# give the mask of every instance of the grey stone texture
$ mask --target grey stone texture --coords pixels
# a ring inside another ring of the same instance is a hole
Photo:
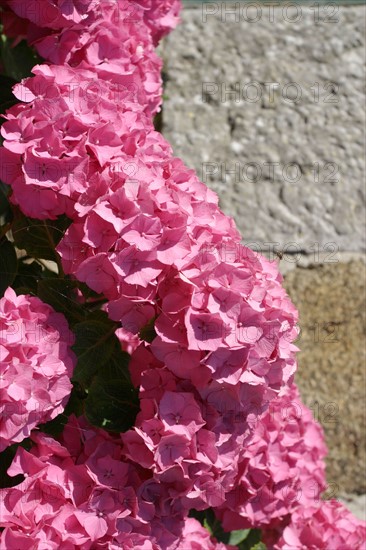
[[[243,236],[243,243],[272,257],[277,248],[284,252],[280,265],[287,290],[300,312],[299,370],[296,379],[304,399],[324,427],[329,453],[327,464],[328,495],[344,499],[360,518],[365,515],[366,469],[365,286],[365,58],[366,6],[300,6],[288,9],[262,7],[262,12],[247,11],[241,2],[238,13],[228,14],[229,2],[214,2],[204,8],[184,9],[181,24],[163,43],[160,51],[165,61],[165,99],[163,111],[163,132],[179,156],[219,195],[222,209],[234,218]],[[206,13],[218,9],[215,15]]]
[[[165,41],[161,50],[165,63],[165,100],[163,114],[163,132],[173,146],[175,153],[196,169],[201,178],[219,193],[222,209],[235,219],[246,243],[255,242],[263,250],[272,246],[264,243],[278,243],[289,250],[311,252],[316,248],[326,253],[331,245],[342,251],[363,251],[365,247],[365,105],[364,84],[366,7],[319,6],[317,10],[308,6],[287,9],[262,6],[262,13],[246,10],[243,3],[231,17],[228,2],[215,3],[183,11],[182,23]],[[216,9],[216,15],[206,14]]]

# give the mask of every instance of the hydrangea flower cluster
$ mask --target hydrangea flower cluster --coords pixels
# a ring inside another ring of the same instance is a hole
[[[316,505],[298,507],[291,516],[291,521],[279,535],[273,532],[264,532],[264,539],[269,548],[276,550],[328,550],[332,549],[347,550],[357,549],[361,550],[365,547],[366,535],[366,523],[353,516],[345,506],[336,500],[321,501]]]
[[[127,163],[125,150],[133,154],[146,134],[146,127],[152,129],[151,120],[143,111],[139,102],[135,101],[135,90],[122,89],[117,82],[115,87],[107,80],[97,78],[91,69],[74,69],[67,66],[39,65],[33,69],[34,76],[15,86],[14,93],[18,99],[28,101],[28,103],[19,103],[7,112],[8,121],[3,124],[1,132],[7,143],[1,150],[2,180],[13,187],[12,202],[18,204],[26,215],[40,219],[54,219],[61,214],[67,214],[71,219],[79,216],[76,208],[84,209],[83,203],[91,202],[90,209],[99,192],[105,192],[113,175],[109,159],[119,154],[119,162],[115,161],[114,170],[124,167],[127,173],[135,166]],[[86,199],[91,194],[93,198]]]
[[[309,411],[302,406],[300,415],[288,404],[298,400],[297,388],[291,386],[296,366],[297,311],[286,294],[276,265],[242,245],[233,221],[220,211],[217,197],[173,154],[170,145],[153,128],[152,117],[161,104],[161,63],[154,49],[160,38],[176,24],[179,4],[176,0],[90,1],[7,0],[3,18],[8,37],[20,31],[47,62],[33,68],[33,77],[24,80],[13,89],[20,103],[8,110],[1,130],[5,145],[0,149],[1,179],[12,187],[11,199],[28,217],[52,220],[65,213],[72,222],[58,246],[64,272],[104,296],[109,317],[122,324],[116,335],[130,355],[130,374],[134,385],[139,388],[140,408],[134,427],[118,437],[88,425],[83,418],[70,418],[59,441],[33,431],[31,451],[19,449],[8,474],[26,473],[25,482],[2,492],[5,511],[1,541],[3,548],[29,548],[30,538],[37,549],[53,548],[171,550],[206,548],[224,550],[187,513],[212,507],[227,528],[264,527],[280,549],[286,546],[285,534],[303,540],[302,504],[314,506],[324,485],[324,444]],[[298,492],[311,482],[317,489],[298,498]],[[148,328],[151,338],[143,337]]]
[[[4,529],[1,535],[2,548],[24,550],[93,549],[157,550],[161,548],[169,550],[197,550],[199,544],[210,550],[232,549],[210,539],[208,532],[196,521],[185,517],[179,510],[172,510],[170,506],[171,496],[167,485],[161,484],[147,477],[145,472],[134,463],[123,460],[121,441],[100,429],[91,428],[83,419],[70,418],[60,442],[40,432],[32,434],[33,447],[30,452],[20,447],[8,472],[12,476],[24,474],[26,479],[15,487],[0,491],[3,508],[1,521]]]
[[[177,24],[180,5],[179,0],[141,0],[133,2],[122,0],[81,0],[66,2],[62,0],[51,2],[47,0],[5,0],[2,17],[5,35],[16,39],[27,38],[28,42],[34,46],[41,57],[55,65],[68,66],[81,69],[93,67],[94,74],[93,78],[110,79],[122,89],[127,89],[138,94],[139,103],[151,115],[157,112],[161,103],[162,87],[161,73],[162,63],[154,48],[158,41]]]
[[[63,315],[56,312],[38,298],[24,295],[17,296],[9,287],[0,301],[0,353],[1,385],[0,389],[1,403],[0,452],[13,443],[18,443],[27,438],[35,427],[54,418],[63,411],[71,392],[72,386],[70,381],[75,363],[75,356],[70,348],[74,338]]]
[[[321,493],[326,489],[324,458],[327,450],[324,441],[324,436],[321,426],[316,423],[310,410],[301,402],[297,387],[293,384],[285,390],[281,396],[271,402],[268,409],[256,420],[253,436],[246,447],[239,463],[239,474],[236,480],[234,489],[227,495],[224,503],[215,512],[222,521],[223,527],[229,531],[238,529],[254,527],[266,530],[283,528],[288,522],[290,515],[299,508],[310,508],[319,502]]]

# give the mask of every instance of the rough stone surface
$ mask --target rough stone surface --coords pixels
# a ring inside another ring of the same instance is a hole
[[[366,266],[362,261],[353,261],[347,264],[342,263],[315,265],[304,268],[299,267],[287,273],[285,277],[285,286],[292,299],[299,309],[301,331],[298,345],[301,350],[299,354],[299,368],[296,378],[303,400],[313,411],[315,416],[324,427],[329,453],[327,464],[328,495],[337,497],[344,493],[366,493],[366,408],[365,395],[366,391],[365,350],[366,309],[365,292]]]
[[[360,252],[365,249],[364,208],[365,145],[364,82],[366,7],[319,6],[318,12],[308,6],[289,9],[262,7],[262,14],[248,11],[242,3],[236,16],[223,17],[230,3],[211,3],[219,12],[204,19],[202,7],[184,10],[182,24],[165,41],[162,48],[166,77],[163,131],[178,155],[218,192],[223,210],[234,217],[247,243],[257,243],[262,250],[272,247],[265,244],[276,242],[281,247],[311,253],[315,250],[326,253],[333,249]]]

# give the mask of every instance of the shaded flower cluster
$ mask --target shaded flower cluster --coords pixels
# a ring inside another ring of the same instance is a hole
[[[75,356],[70,347],[73,343],[73,336],[63,315],[55,312],[52,308],[37,298],[24,295],[17,296],[9,287],[0,301],[0,354],[1,384],[0,388],[1,406],[0,452],[13,443],[18,443],[27,438],[35,427],[54,418],[63,411],[71,392],[72,386],[70,381],[75,363]]]
[[[126,457],[150,471],[153,479],[167,488],[171,496],[171,507],[188,513],[191,508],[202,510],[222,504],[225,500],[225,493],[233,487],[237,466],[244,443],[250,436],[246,423],[247,412],[244,402],[240,407],[235,390],[230,391],[217,385],[201,392],[190,382],[178,378],[165,367],[159,364],[145,347],[140,347],[132,357],[132,363],[146,361],[150,368],[144,371],[141,378],[140,397],[141,412],[137,416],[135,428],[121,435],[125,448]],[[255,396],[255,390],[251,393],[247,387],[247,397]],[[242,398],[246,391],[242,388]],[[258,399],[263,398],[259,392]]]

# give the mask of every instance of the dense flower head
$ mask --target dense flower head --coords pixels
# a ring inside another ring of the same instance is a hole
[[[152,472],[153,479],[170,489],[172,508],[183,509],[187,514],[191,508],[202,510],[222,504],[225,499],[225,493],[233,488],[238,461],[245,442],[250,435],[245,423],[246,413],[245,405],[235,400],[235,393],[227,394],[220,388],[217,396],[209,392],[212,401],[199,393],[191,384],[176,377],[165,367],[160,365],[146,348],[140,346],[132,356],[132,362],[136,361],[138,366],[144,359],[151,369],[143,371],[141,379],[141,411],[138,415],[134,428],[121,435],[125,448],[126,456]],[[228,405],[224,411],[223,401],[226,397]]]
[[[268,546],[276,550],[326,550],[361,550],[365,548],[366,538],[366,523],[356,518],[343,504],[336,500],[330,500],[307,506],[299,506],[291,516],[290,522],[280,534],[273,531],[264,532],[264,539]]]
[[[141,141],[146,142],[146,130],[152,130],[151,120],[143,112],[139,96],[139,88],[126,82],[123,76],[112,83],[102,79],[89,70],[77,70],[62,66],[37,65],[33,70],[34,76],[15,86],[14,92],[17,97],[27,103],[18,104],[8,111],[1,130],[5,141],[1,153],[1,180],[12,186],[12,201],[20,206],[24,213],[37,219],[54,219],[62,213],[72,218],[78,215],[75,211],[75,204],[82,196],[80,208],[96,199],[99,193],[105,193],[118,172],[120,178],[128,179],[134,166],[130,161]]]
[[[99,548],[151,550],[184,548],[179,545],[185,518],[179,511],[171,509],[169,489],[156,481],[152,481],[143,469],[125,459],[119,437],[113,437],[103,430],[91,427],[83,418],[70,417],[60,442],[40,432],[31,434],[33,447],[28,451],[20,447],[8,472],[10,476],[25,475],[24,481],[14,487],[1,490],[1,499],[3,506],[1,519],[4,530],[0,536],[1,546],[4,550],[22,549],[49,550],[61,548],[90,550]],[[185,536],[189,536],[189,531],[186,526]]]
[[[165,326],[167,340],[156,337],[151,344],[135,341],[131,356],[130,367],[131,377],[135,385],[140,387],[140,401],[141,411],[137,416],[134,429],[122,434],[126,456],[153,472],[154,478],[174,486],[175,494],[172,500],[189,511],[192,507],[199,510],[224,507],[228,498],[231,506],[233,495],[239,489],[243,504],[253,505],[259,486],[254,484],[250,493],[239,487],[244,465],[244,457],[255,456],[255,446],[260,438],[257,428],[258,419],[284,380],[282,368],[273,368],[277,374],[273,377],[268,374],[272,363],[260,359],[250,344],[233,349],[223,347],[213,352],[188,348],[184,329],[181,338],[173,332],[179,329],[169,320]],[[319,484],[323,486],[322,444],[315,437],[312,458],[317,459],[319,454]],[[300,469],[294,467],[287,485],[284,481],[278,489],[279,495],[281,489],[293,494],[295,481]],[[289,512],[284,503],[288,495],[284,495],[283,502],[278,505],[277,515]],[[264,434],[263,439],[267,461],[270,451]],[[162,326],[156,321],[155,328],[163,334]],[[292,439],[293,451],[297,449],[296,440]],[[272,495],[275,508],[278,495]],[[279,429],[283,428],[280,424],[276,416]],[[275,466],[271,462],[271,467],[275,472]],[[250,447],[253,436],[255,443]],[[252,498],[253,504],[247,503]]]
[[[0,452],[11,444],[20,442],[29,436],[33,428],[54,418],[63,411],[69,397],[72,387],[70,380],[75,362],[75,357],[70,348],[74,338],[63,315],[55,312],[52,308],[36,297],[24,295],[17,296],[9,287],[0,301],[0,331],[1,407]]]
[[[286,525],[291,514],[300,507],[312,507],[320,501],[320,495],[326,488],[324,459],[326,452],[324,441],[324,435],[320,426],[314,419],[310,410],[302,403],[296,386],[294,384],[284,390],[280,396],[271,401],[266,411],[255,420],[253,436],[246,446],[240,459],[237,477],[234,488],[226,497],[224,504],[216,509],[217,516],[222,520],[223,526],[227,531],[251,527],[262,528],[274,528]]]
[[[140,1],[110,0],[93,1],[75,0],[68,2],[60,0],[51,3],[47,0],[7,0],[2,17],[6,35],[27,38],[45,60],[55,65],[66,65],[83,69],[93,68],[96,77],[109,81],[111,75],[120,75],[119,83],[132,88],[141,95],[140,103],[151,115],[158,111],[161,103],[162,87],[161,73],[162,63],[154,48],[162,37],[178,24],[179,0],[144,0]]]
[[[156,335],[148,347],[154,356],[179,378],[189,380],[208,395],[217,384],[233,393],[251,385],[254,396],[257,386],[263,389],[263,397],[270,399],[291,379],[296,367],[294,352],[297,348],[291,343],[296,336],[296,312],[284,291],[277,270],[262,258],[258,258],[249,250],[238,245],[238,249],[248,256],[249,260],[239,259],[235,262],[224,261],[221,252],[216,250],[212,255],[209,263],[202,263],[202,254],[197,254],[187,265],[178,270],[163,271],[159,276],[157,285],[146,289],[146,298],[137,285],[130,288],[135,294],[127,295],[128,286],[123,280],[120,286],[123,296],[109,302],[107,308],[111,317],[122,322],[122,326],[133,333],[138,333],[152,318]],[[131,373],[138,386],[140,382],[135,372],[136,362],[132,356]],[[260,402],[257,413],[261,412]]]
[[[107,310],[111,318],[121,322],[123,328],[135,335],[152,321],[157,335],[151,346],[152,353],[178,376],[192,380],[198,385],[210,380],[230,384],[267,384],[272,397],[292,376],[296,365],[294,360],[297,313],[281,285],[282,280],[275,265],[240,244],[236,230],[231,221],[225,218],[217,206],[217,200],[177,159],[173,159],[174,170],[165,171],[165,178],[152,175],[153,170],[146,163],[143,170],[144,180],[129,181],[118,177],[118,183],[97,199],[93,208],[83,205],[84,215],[70,226],[58,247],[65,271],[108,298]],[[179,181],[184,174],[190,181],[190,192]],[[81,199],[75,208],[80,210]]]

